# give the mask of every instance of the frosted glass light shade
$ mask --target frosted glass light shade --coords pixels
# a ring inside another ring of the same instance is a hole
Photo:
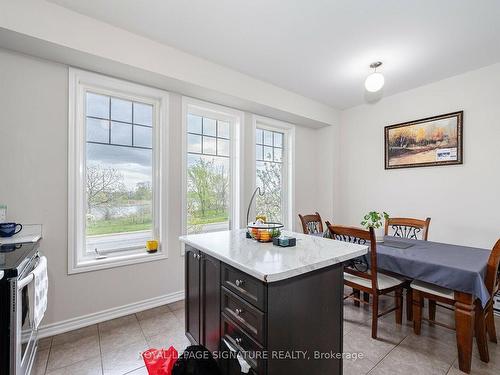
[[[384,85],[385,82],[384,77],[381,73],[376,72],[371,74],[366,78],[365,85],[366,90],[370,92],[376,92],[380,90]]]

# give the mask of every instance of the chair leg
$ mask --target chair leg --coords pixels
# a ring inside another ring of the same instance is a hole
[[[422,319],[423,299],[422,294],[418,291],[414,290],[413,293],[413,322],[414,332],[416,335],[420,335],[421,331]]]
[[[395,290],[395,306],[396,304],[395,318],[396,324],[402,325],[403,302],[402,288],[399,288]]]
[[[487,307],[485,313],[486,328],[489,337],[489,341],[496,344],[497,342],[496,330],[495,323],[493,308],[493,304],[491,302]]]
[[[377,339],[378,321],[378,317],[379,303],[378,299],[379,297],[376,291],[373,295],[372,300],[372,337],[373,339]]]
[[[429,320],[431,323],[435,321],[436,315],[436,301],[430,300],[429,301],[428,312],[429,316]]]
[[[481,361],[488,363],[489,361],[489,356],[487,338],[486,334],[485,313],[480,304],[476,304],[475,319],[475,335],[479,353]]]
[[[359,299],[360,297],[360,290],[353,288],[353,292],[354,296],[355,297]],[[354,304],[357,308],[358,307],[360,306],[360,302],[356,300],[354,300]]]
[[[413,293],[411,288],[407,288],[409,289],[406,289],[406,307],[407,317],[407,321],[412,321],[413,319]]]
[[[370,299],[370,294],[366,292],[363,292],[363,300],[368,303],[369,303]]]

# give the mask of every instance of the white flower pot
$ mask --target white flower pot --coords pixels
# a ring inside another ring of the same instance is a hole
[[[384,241],[385,229],[383,226],[379,228],[374,228],[376,238],[376,242],[379,243],[385,242]]]

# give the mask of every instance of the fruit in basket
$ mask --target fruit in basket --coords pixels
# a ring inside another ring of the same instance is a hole
[[[257,215],[255,220],[256,222],[265,223],[267,220],[266,216],[261,214],[259,215]]]
[[[278,229],[272,229],[271,233],[271,237],[273,238],[278,237],[281,235],[281,231]]]
[[[258,239],[262,242],[269,242],[271,239],[271,235],[270,231],[266,230],[262,230],[260,233],[260,238]]]
[[[257,240],[259,240],[260,236],[259,233],[259,229],[256,228],[252,228],[251,230],[252,234],[252,237]]]

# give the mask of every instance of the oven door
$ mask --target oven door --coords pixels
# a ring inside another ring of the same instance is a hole
[[[12,329],[11,362],[11,372],[16,375],[22,375],[29,374],[34,361],[37,347],[37,331],[34,327],[32,312],[33,297],[31,289],[34,283],[34,278],[31,272],[38,261],[38,257],[35,257],[32,261],[30,266],[17,281],[12,283],[13,293],[11,324]]]

